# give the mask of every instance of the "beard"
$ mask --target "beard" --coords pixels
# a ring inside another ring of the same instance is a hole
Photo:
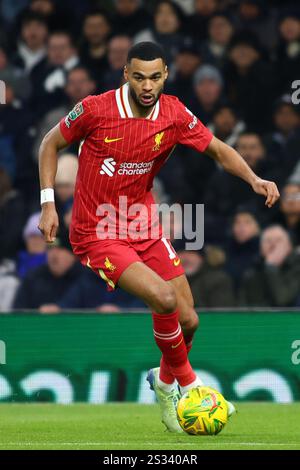
[[[150,95],[154,97],[154,101],[153,101],[149,104],[148,104],[141,102],[138,96],[133,88],[132,88],[129,83],[129,91],[131,96],[133,100],[139,109],[144,110],[148,108],[152,108],[156,104],[164,90],[164,86],[163,85],[155,97],[152,93],[148,95]]]

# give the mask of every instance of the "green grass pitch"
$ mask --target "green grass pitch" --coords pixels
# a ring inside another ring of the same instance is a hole
[[[237,404],[238,414],[232,417],[222,432],[216,436],[202,436],[176,435],[165,432],[160,420],[158,405],[142,405],[128,404],[110,404],[100,405],[76,404],[67,406],[51,404],[0,404],[0,449],[67,449],[140,450],[169,450],[238,449],[258,450],[265,449],[300,449],[300,403],[286,405],[267,403],[247,403]]]

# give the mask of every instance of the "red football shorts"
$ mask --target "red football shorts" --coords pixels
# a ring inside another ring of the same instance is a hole
[[[163,237],[159,239],[152,239],[132,241],[122,240],[118,239],[114,240],[103,240],[85,244],[73,245],[73,251],[79,258],[82,264],[90,268],[107,283],[107,290],[115,290],[119,278],[125,269],[133,263],[139,261],[145,264],[165,280],[169,280],[184,274],[184,270],[176,253],[169,240]]]

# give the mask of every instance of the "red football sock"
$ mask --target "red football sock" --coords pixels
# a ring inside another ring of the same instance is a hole
[[[178,381],[179,385],[184,386],[188,385],[194,381],[196,377],[196,375],[193,370],[187,356],[187,350],[178,320],[178,310],[170,314],[161,314],[153,313],[153,318],[154,334],[155,340],[162,353],[171,373]],[[164,381],[162,376],[159,377]]]
[[[161,381],[167,384],[171,384],[175,381],[175,377],[174,376],[171,372],[169,365],[168,365],[164,356],[162,356],[161,359],[160,364],[160,368],[159,377]]]
[[[164,356],[161,357],[160,366],[160,378],[163,382],[167,384],[171,384],[174,382],[175,378],[173,374],[171,372],[170,367],[166,360]],[[186,346],[187,352],[188,355],[192,347],[193,334],[188,336],[184,336],[184,341]]]
[[[193,339],[194,334],[190,334],[192,335],[185,336],[184,339],[187,351],[187,353],[188,355],[191,349],[192,349],[192,345]]]

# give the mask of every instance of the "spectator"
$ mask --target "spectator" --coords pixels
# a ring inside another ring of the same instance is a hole
[[[226,143],[231,146],[235,146],[235,145],[240,134],[245,131],[245,124],[243,120],[238,119],[238,116],[234,109],[230,106],[225,104],[219,107],[216,111],[213,117],[212,121],[208,126],[214,135],[218,138]]]
[[[263,59],[263,53],[260,45],[255,36],[245,33],[241,33],[233,38],[229,47],[229,61],[225,69],[226,86],[229,99],[232,103],[241,113],[247,124],[250,129],[259,132],[265,131],[269,129],[271,124],[270,119],[271,106],[278,91],[278,83],[272,66]]]
[[[211,242],[223,244],[228,231],[228,219],[234,212],[237,207],[241,205],[257,213],[262,220],[266,223],[274,214],[271,210],[266,213],[263,198],[255,194],[249,185],[230,174],[218,168],[213,175],[207,186],[207,188],[204,198],[204,202],[207,206],[206,217],[206,237]],[[264,179],[269,179],[277,181],[280,170],[280,168],[273,168],[273,162],[270,163],[264,146],[261,139],[257,133],[245,133],[240,135],[237,141],[236,149],[242,156],[251,168]],[[218,228],[222,226],[222,231]]]
[[[7,25],[11,25],[15,19],[22,9],[26,8],[27,4],[28,4],[28,0],[18,0],[18,2],[11,2],[11,0],[2,0],[1,5],[1,10],[0,14],[3,18],[5,24]]]
[[[78,167],[78,159],[76,155],[70,154],[64,154],[59,157],[57,171],[55,181],[56,206],[59,217],[62,223],[65,214],[67,213],[72,206]]]
[[[281,91],[286,92],[290,91],[291,83],[298,76],[300,55],[300,12],[290,8],[283,12],[280,18],[279,29],[280,40],[277,49],[277,69],[280,79]]]
[[[226,250],[226,269],[233,281],[236,290],[239,288],[242,277],[245,272],[253,263],[258,256],[259,252],[259,239],[260,229],[259,224],[254,214],[241,207],[235,214],[231,228],[231,234],[228,240]]]
[[[57,303],[78,278],[82,271],[81,265],[76,260],[75,256],[72,251],[67,239],[57,237],[55,242],[49,246],[47,254],[47,264],[41,266],[29,272],[22,282],[17,292],[15,300],[13,305],[15,309],[39,309],[44,313],[51,313],[51,305]]]
[[[28,73],[32,70],[33,67],[46,57],[47,51],[47,44],[48,28],[46,22],[42,16],[34,13],[31,13],[24,16],[21,25],[20,40],[17,47],[17,53],[13,60],[14,64]]]
[[[280,209],[275,221],[285,228],[288,232],[294,245],[296,246],[300,246],[300,174],[297,179],[292,176],[287,184],[283,188],[281,194],[280,205]]]
[[[222,101],[222,96],[223,82],[221,74],[217,68],[208,64],[204,64],[199,67],[194,76],[194,87],[195,97],[191,104],[191,109],[195,115],[199,117],[204,124],[207,124],[211,121],[215,111]]]
[[[124,35],[131,37],[135,36],[138,32],[145,29],[149,27],[151,23],[151,17],[149,13],[142,6],[141,0],[115,0],[115,7],[116,11],[113,20],[113,29],[117,34]]]
[[[299,159],[300,135],[300,116],[296,106],[292,103],[289,95],[284,95],[275,102],[273,118],[274,124],[274,130],[265,136],[265,144],[270,155],[272,155],[275,163],[281,167],[281,175],[283,182],[293,170]]]
[[[175,0],[175,1],[183,10],[186,15],[190,15],[194,13],[194,0]]]
[[[190,188],[189,184],[186,180],[184,174],[184,156],[182,155],[182,151],[185,147],[178,146],[172,155],[163,166],[160,171],[159,177],[155,177],[154,182],[159,181],[162,185],[169,200],[159,201],[157,202],[166,202],[170,203],[171,201],[181,203],[188,202],[185,196],[187,191],[189,193]],[[154,193],[155,191],[155,185],[154,187]]]
[[[163,182],[167,192],[171,195],[171,200],[181,203],[196,204],[203,203],[204,195],[209,181],[216,169],[216,164],[214,160],[203,155],[191,148],[186,146],[177,146],[174,151],[171,157],[165,164],[160,171],[159,177]]]
[[[1,147],[0,160],[0,166],[6,170],[14,184],[19,176],[23,178],[25,173],[31,171],[28,155],[28,149],[30,149],[32,144],[32,137],[30,133],[33,117],[31,113],[22,101],[15,96],[15,82],[6,81],[6,105],[0,107],[0,143]],[[25,161],[29,163],[29,168],[24,168]],[[22,174],[23,169],[24,173]]]
[[[87,96],[96,92],[96,83],[91,76],[88,69],[78,65],[72,69],[67,74],[67,81],[64,90],[64,99],[61,105],[45,114],[45,115],[37,127],[36,134],[37,134],[34,143],[33,153],[36,161],[38,160],[38,155],[39,147],[45,134],[60,121],[63,117],[67,115],[73,107]],[[77,146],[72,145],[72,150],[77,150]]]
[[[12,184],[8,174],[4,169],[0,167],[0,264],[5,258],[14,259],[22,245],[22,233],[24,221],[25,208],[23,199],[19,193],[12,187]]]
[[[48,27],[51,32],[64,29],[67,31],[71,31],[75,23],[75,19],[70,9],[67,10],[63,2],[57,2],[54,0],[30,0],[29,11],[35,12],[43,17],[47,23]],[[75,27],[74,30],[75,33]]]
[[[98,86],[102,86],[101,79],[103,74],[106,70],[108,66],[107,54],[108,44],[108,40],[112,29],[110,20],[108,14],[103,10],[96,10],[87,14],[84,19],[83,26],[83,42],[80,51],[80,60],[83,65],[88,68],[94,78],[97,79]]]
[[[32,69],[31,74],[31,78],[33,87],[32,106],[36,107],[40,116],[49,110],[52,109],[61,103],[63,94],[62,91],[66,83],[66,74],[80,62],[71,35],[66,32],[60,31],[52,33],[49,37],[47,57]]]
[[[254,307],[292,307],[296,305],[300,290],[300,255],[294,251],[289,235],[281,226],[274,225],[267,228],[262,233],[260,245],[260,259],[245,274],[240,292],[240,305]]]
[[[276,44],[276,37],[277,39],[276,30],[277,16],[275,8],[262,0],[243,0],[239,2],[238,9],[238,16],[237,18],[239,30],[248,31],[255,35],[261,44],[268,48],[269,51],[272,51]]]
[[[30,93],[31,89],[30,80],[22,70],[14,65],[9,61],[9,56],[7,50],[2,46],[0,46],[0,79],[6,84],[11,84],[14,91],[15,97],[18,99],[25,100],[29,98]]]
[[[228,15],[224,13],[216,13],[209,19],[208,26],[208,39],[204,43],[202,47],[202,52],[203,62],[210,63],[220,68],[222,68],[225,62],[227,50],[229,44],[233,35],[234,31],[232,21]]]
[[[134,43],[137,43],[147,41],[159,43],[164,48],[167,64],[171,65],[175,58],[182,43],[183,39],[182,32],[184,24],[184,15],[182,10],[176,3],[171,0],[160,0],[156,6],[154,13],[154,22],[152,27],[141,32],[134,37]]]
[[[67,75],[67,80],[65,88],[66,100],[65,102],[69,109],[78,102],[88,95],[96,93],[96,84],[89,72],[85,67],[80,66],[76,66],[69,71]]]
[[[119,35],[114,37],[109,41],[108,50],[108,57],[109,67],[104,75],[103,80],[103,91],[119,88],[123,81],[123,72],[127,59],[127,55],[129,50],[131,46],[131,39],[127,36]]]
[[[174,95],[180,98],[189,107],[193,97],[193,77],[195,72],[200,65],[201,59],[196,45],[189,41],[185,41],[178,51],[175,60],[174,66],[169,69],[169,77],[166,86],[166,93]]]
[[[215,247],[210,247],[206,249],[205,256],[196,251],[179,251],[178,253],[186,273],[187,278],[189,282],[194,299],[195,307],[207,308],[232,307],[235,303],[232,284],[230,277],[222,268],[225,260],[223,252]]]
[[[195,11],[193,15],[191,15],[188,21],[190,31],[192,32],[193,36],[198,43],[200,43],[207,38],[208,34],[208,23],[210,19],[217,11],[219,6],[217,0],[195,0],[194,4],[195,6]]]
[[[57,311],[64,309],[95,309],[101,312],[108,311],[119,312],[123,309],[139,308],[140,309],[146,307],[144,303],[138,299],[132,296],[125,291],[118,289],[112,292],[108,292],[104,283],[96,274],[86,268],[78,279],[60,300],[57,305]]]
[[[18,276],[23,279],[28,273],[29,271],[42,265],[46,263],[47,259],[46,254],[46,243],[41,233],[38,228],[40,213],[35,213],[30,216],[27,221],[25,227],[23,231],[23,236],[25,244],[25,250],[21,250],[18,254],[17,266]]]

